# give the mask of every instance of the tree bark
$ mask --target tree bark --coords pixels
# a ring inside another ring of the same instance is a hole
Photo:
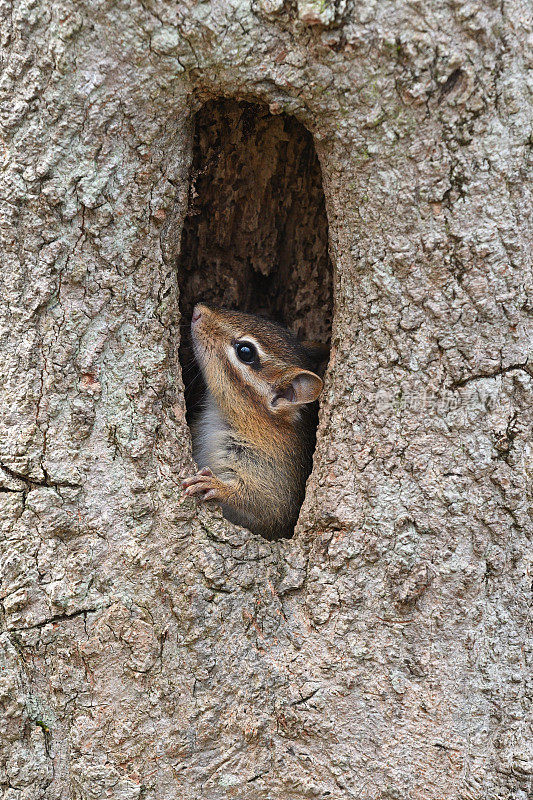
[[[532,380],[530,346],[531,227],[531,23],[525,2],[288,0],[175,1],[137,0],[2,0],[2,19],[2,370],[0,440],[3,666],[0,684],[4,719],[0,780],[6,800],[117,798],[121,800],[353,798],[364,800],[527,800],[533,772],[526,677],[530,513]],[[315,464],[293,540],[269,543],[180,497],[179,480],[193,468],[179,366],[178,251],[188,195],[193,113],[209,98],[222,96],[269,104],[271,112],[292,114],[312,132],[321,164],[328,213],[335,307],[331,356],[321,408]]]

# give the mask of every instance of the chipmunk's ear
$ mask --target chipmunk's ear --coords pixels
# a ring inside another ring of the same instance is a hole
[[[271,401],[271,405],[275,410],[280,410],[289,406],[296,406],[314,402],[318,397],[323,387],[323,381],[315,373],[305,370],[301,370],[289,376],[287,382],[284,382],[275,388],[273,397]]]

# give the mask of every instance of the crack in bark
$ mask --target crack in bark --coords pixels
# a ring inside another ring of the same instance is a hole
[[[69,614],[58,614],[38,623],[32,625],[14,628],[5,628],[6,632],[11,634],[41,629],[47,625],[76,618],[80,616],[85,616],[90,613],[95,613],[109,608],[112,604],[106,604],[104,605],[92,608],[80,609]]]
[[[498,377],[514,370],[522,370],[531,377],[533,377],[533,369],[528,366],[528,360],[522,364],[514,364],[503,367],[490,373],[481,373],[474,375],[467,376],[452,382],[450,389],[456,389],[466,385],[471,382],[479,380]]]
[[[81,484],[74,483],[67,481],[55,481],[50,478],[45,468],[41,466],[41,468],[45,476],[43,479],[39,479],[31,478],[7,466],[3,463],[0,463],[0,468],[4,470],[11,478],[23,481],[29,489],[34,486],[53,488],[57,490],[59,488],[81,488]],[[20,489],[2,489],[1,491],[23,492],[26,490]]]

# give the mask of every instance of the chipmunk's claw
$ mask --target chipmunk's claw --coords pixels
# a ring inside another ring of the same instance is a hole
[[[187,490],[188,488],[205,480],[206,477],[214,477],[212,471],[207,466],[201,470],[195,475],[183,480],[181,485],[184,490]]]
[[[188,497],[199,495],[197,499],[201,502],[220,499],[220,487],[221,483],[207,466],[201,470],[195,475],[182,481],[183,494]]]
[[[214,488],[210,489],[205,493],[201,499],[201,502],[206,502],[212,500],[220,500],[218,489]]]

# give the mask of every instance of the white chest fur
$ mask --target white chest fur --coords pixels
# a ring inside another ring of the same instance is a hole
[[[227,423],[222,416],[214,400],[208,395],[205,406],[194,425],[194,458],[200,468],[209,467],[214,471],[220,466],[230,438],[231,431]]]

